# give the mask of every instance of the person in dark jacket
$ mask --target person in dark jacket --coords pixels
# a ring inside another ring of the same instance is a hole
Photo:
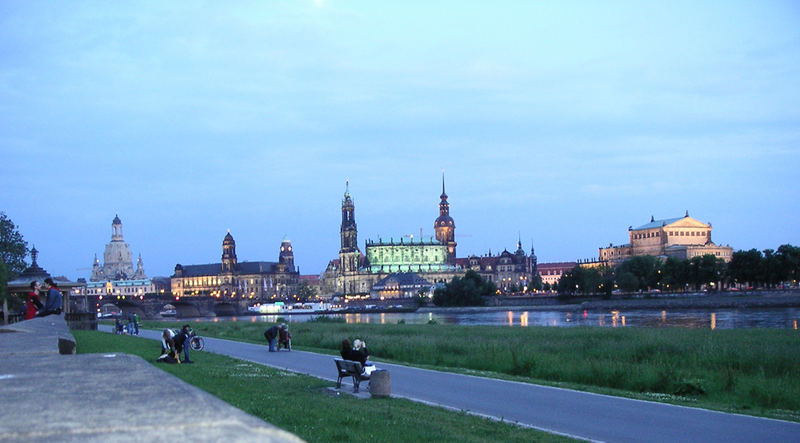
[[[175,349],[178,354],[182,352],[184,353],[184,359],[181,363],[190,363],[188,364],[195,363],[190,360],[188,350],[190,346],[188,341],[191,335],[190,326],[187,324],[182,326],[182,328],[173,338]]]
[[[277,335],[278,336],[280,328],[276,325],[268,329],[264,332],[264,335],[269,344],[269,352],[276,352],[275,343]]]
[[[63,298],[61,293],[58,289],[58,287],[52,279],[48,277],[45,280],[45,288],[47,291],[47,296],[44,308],[44,310],[39,313],[39,316],[46,316],[52,314],[62,314]]]

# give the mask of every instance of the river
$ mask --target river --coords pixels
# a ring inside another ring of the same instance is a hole
[[[594,310],[590,311],[530,310],[520,309],[456,312],[444,310],[436,312],[392,313],[351,313],[326,315],[331,318],[343,318],[346,323],[359,324],[396,324],[402,322],[409,324],[425,324],[433,322],[441,324],[474,325],[488,325],[518,327],[539,326],[562,327],[584,326],[601,327],[649,327],[653,328],[670,327],[725,329],[766,328],[771,329],[797,329],[800,318],[800,307],[782,308],[710,309],[685,309],[655,310],[637,309],[606,311]],[[266,315],[227,317],[198,318],[190,320],[217,322],[226,321],[275,323],[279,318],[288,323],[304,322],[317,316],[310,314],[299,315]]]

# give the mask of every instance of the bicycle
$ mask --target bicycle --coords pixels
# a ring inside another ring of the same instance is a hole
[[[191,349],[197,351],[202,351],[205,345],[204,338],[200,336],[194,335],[194,333],[193,332],[189,342],[189,344]]]

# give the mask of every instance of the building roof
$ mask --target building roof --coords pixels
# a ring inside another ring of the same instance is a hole
[[[318,285],[320,281],[320,277],[321,276],[312,274],[313,275],[300,275],[299,277],[301,282],[305,282],[310,285]]]
[[[557,269],[566,269],[564,268],[570,269],[576,266],[578,262],[552,262],[550,263],[538,263],[537,268],[541,272],[542,270]]]
[[[236,274],[252,274],[273,273],[277,272],[277,267],[278,263],[274,262],[262,262],[238,262],[237,267]],[[222,272],[222,263],[211,263],[213,264],[191,265],[182,266],[184,277],[190,277],[207,276],[220,275]]]
[[[669,225],[687,217],[677,217],[679,218],[674,218],[657,220],[653,220],[649,223],[632,229],[633,230],[643,230],[656,228],[664,226]]]

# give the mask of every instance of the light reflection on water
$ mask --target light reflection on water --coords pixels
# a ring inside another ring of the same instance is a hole
[[[395,324],[399,322],[410,324],[424,324],[429,323],[471,325],[492,325],[517,327],[538,326],[564,327],[581,326],[610,327],[648,327],[652,328],[667,327],[724,329],[758,328],[781,329],[797,329],[800,318],[800,308],[761,308],[759,309],[701,309],[661,311],[645,310],[579,311],[568,312],[564,311],[516,310],[457,313],[444,312],[440,313],[427,312],[413,313],[352,313],[327,315],[331,318],[344,318],[346,323],[357,324]],[[275,323],[279,318],[288,323],[303,322],[318,316],[314,314],[285,315],[268,315],[229,317],[218,317],[211,319],[193,319],[197,321],[233,321]]]

